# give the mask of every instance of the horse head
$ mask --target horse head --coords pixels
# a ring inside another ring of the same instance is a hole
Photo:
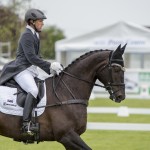
[[[125,50],[127,44],[125,44],[122,48],[120,44],[115,51],[112,51],[110,52],[108,60],[105,66],[101,69],[98,68],[97,74],[97,78],[104,84],[106,89],[109,93],[110,95],[110,99],[116,102],[120,102],[125,99],[125,92],[124,75],[125,70],[124,65],[124,61],[122,55],[124,54],[124,50]]]

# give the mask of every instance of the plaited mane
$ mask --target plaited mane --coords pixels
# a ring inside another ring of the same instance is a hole
[[[94,54],[98,52],[111,51],[109,50],[103,50],[102,49],[98,50],[90,51],[84,54],[77,58],[68,65],[65,69],[65,70],[69,68],[74,64],[81,60],[86,58],[90,55]]]

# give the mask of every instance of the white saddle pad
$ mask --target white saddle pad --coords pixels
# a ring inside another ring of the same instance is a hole
[[[18,105],[16,101],[17,95],[13,95],[16,93],[17,93],[17,88],[12,88],[4,86],[0,86],[0,112],[7,114],[21,116],[23,115],[23,108]],[[44,83],[45,92],[44,96],[40,102],[39,101],[38,107],[40,106],[45,106],[46,104],[46,90],[45,85]],[[39,116],[44,112],[45,108],[45,107],[41,108],[39,108],[37,109],[36,107],[35,111],[37,111],[37,116]]]

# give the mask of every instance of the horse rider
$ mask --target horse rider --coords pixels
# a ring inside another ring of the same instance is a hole
[[[19,41],[16,55],[16,59],[10,62],[3,67],[0,78],[0,85],[2,85],[9,80],[13,78],[20,86],[23,90],[27,92],[27,96],[25,102],[23,113],[23,124],[22,129],[23,133],[28,133],[31,121],[31,114],[33,109],[33,105],[35,104],[37,97],[38,93],[38,89],[36,84],[34,78],[38,76],[37,66],[43,70],[48,74],[59,75],[63,68],[61,64],[59,62],[55,62],[51,63],[42,59],[40,55],[39,47],[40,43],[39,34],[41,31],[44,24],[43,22],[45,18],[46,19],[47,19],[45,15],[41,10],[37,9],[30,9],[26,12],[25,17],[25,21],[27,24],[25,30],[20,37]]]

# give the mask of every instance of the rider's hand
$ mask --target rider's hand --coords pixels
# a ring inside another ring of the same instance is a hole
[[[59,75],[59,73],[63,70],[63,66],[58,62],[55,62],[51,63],[50,69],[50,73],[53,75],[57,75],[55,74]]]

